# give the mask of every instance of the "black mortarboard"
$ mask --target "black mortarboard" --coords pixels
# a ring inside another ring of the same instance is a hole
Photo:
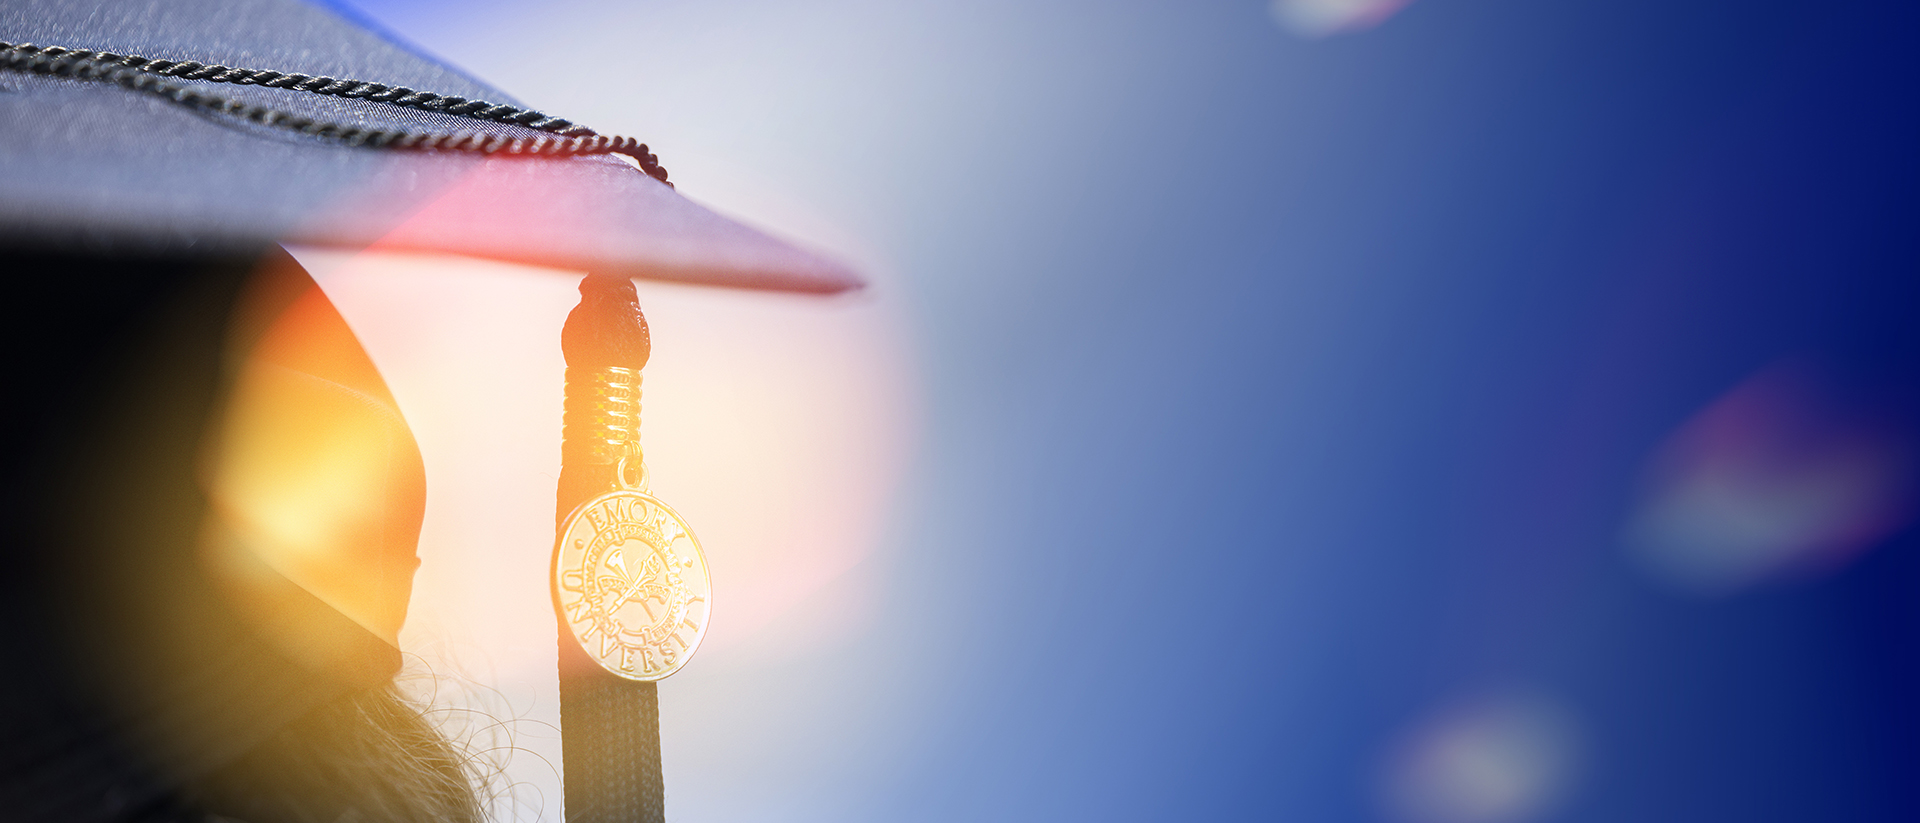
[[[590,272],[582,307],[569,322],[568,466],[561,475],[563,507],[608,487],[625,458],[639,459],[632,412],[648,344],[628,277],[829,294],[859,285],[848,268],[721,217],[680,195],[648,147],[540,112],[339,12],[290,0],[177,0],[127,3],[0,0],[0,258],[10,290],[0,322],[10,402],[4,423],[7,473],[0,514],[8,573],[0,584],[0,806],[27,820],[171,819],[185,808],[171,787],[206,775],[338,692],[390,680],[399,663],[393,639],[404,613],[423,489],[411,437],[364,352],[280,243],[454,253]],[[378,517],[333,517],[351,557],[267,562],[219,546],[274,533],[274,505],[291,499],[332,518],[342,496],[378,498]],[[569,810],[610,819],[658,815],[658,786],[631,788],[631,773],[659,769],[657,754],[625,753],[641,737],[612,723],[589,738],[608,757],[568,764],[570,799],[576,772],[611,786],[609,808]],[[575,716],[618,718],[653,698],[566,668],[582,658],[562,625],[562,677]],[[370,456],[316,482],[312,468],[357,448]],[[259,448],[298,457],[250,461]]]
[[[166,2],[7,0],[0,14],[0,106],[0,239],[7,243],[126,252],[215,251],[279,242],[439,251],[626,276],[808,292],[839,292],[859,282],[845,267],[720,217],[664,186],[644,146],[531,110],[498,89],[326,9],[291,0],[170,0]]]

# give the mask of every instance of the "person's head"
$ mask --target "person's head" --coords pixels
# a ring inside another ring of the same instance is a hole
[[[7,429],[7,507],[4,702],[8,806],[45,819],[132,819],[151,814],[214,814],[249,821],[477,819],[478,805],[467,761],[393,684],[426,491],[419,452],[391,394],[338,312],[291,258],[276,250],[248,259],[13,256],[34,300],[8,303],[5,375],[16,392]]]

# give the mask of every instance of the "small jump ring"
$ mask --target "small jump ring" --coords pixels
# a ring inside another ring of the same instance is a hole
[[[629,456],[621,456],[615,463],[615,482],[618,487],[625,490],[645,491],[648,486],[649,474],[643,459],[635,460],[639,467],[637,480],[631,484],[627,480],[627,468],[629,460]]]

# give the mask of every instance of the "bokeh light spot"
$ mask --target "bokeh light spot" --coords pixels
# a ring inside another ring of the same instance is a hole
[[[1764,370],[1708,405],[1673,433],[1651,459],[1644,492],[1626,527],[1625,540],[1630,551],[1653,576],[1687,591],[1704,594],[1724,593],[1781,575],[1835,568],[1907,523],[1911,519],[1910,452],[1903,431],[1829,396],[1814,368],[1792,360]]]
[[[1440,710],[1419,723],[1391,749],[1381,783],[1382,800],[1392,819],[1416,823],[1521,823],[1549,812],[1566,794],[1576,776],[1579,760],[1578,734],[1572,716],[1562,706],[1540,695],[1525,692],[1485,696]]]
[[[1378,25],[1408,5],[1411,0],[1272,0],[1270,10],[1275,20],[1285,29],[1303,37],[1322,38],[1341,33],[1367,29]]]

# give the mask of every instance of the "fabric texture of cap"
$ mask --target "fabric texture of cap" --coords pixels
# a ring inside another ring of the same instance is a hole
[[[804,292],[837,292],[860,285],[849,268],[732,221],[698,205],[618,156],[519,156],[510,151],[380,148],[285,126],[302,118],[350,129],[435,136],[468,135],[497,147],[556,140],[555,130],[439,111],[335,93],[176,76],[165,78],[168,89],[285,114],[276,124],[119,83],[17,65],[0,71],[0,243],[18,248],[130,254],[239,252],[273,242],[452,253],[634,277]],[[98,0],[9,0],[0,6],[0,42],[348,80],[518,108],[507,94],[326,8],[291,0],[169,0],[163,3]]]

